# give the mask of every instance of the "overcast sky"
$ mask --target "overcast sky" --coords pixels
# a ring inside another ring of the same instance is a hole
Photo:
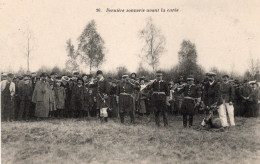
[[[77,39],[83,30],[87,23],[94,19],[97,25],[97,29],[103,38],[105,42],[106,51],[105,55],[106,61],[101,68],[107,71],[114,70],[119,66],[125,66],[131,71],[136,71],[140,61],[138,55],[141,51],[141,43],[137,33],[145,26],[147,17],[151,16],[155,25],[159,28],[166,39],[165,51],[161,58],[159,68],[167,69],[177,64],[178,60],[178,52],[183,39],[189,40],[196,45],[198,56],[198,63],[202,65],[206,70],[214,66],[222,70],[230,71],[233,65],[235,71],[242,74],[248,67],[248,62],[249,58],[260,59],[260,1],[256,0],[245,1],[237,0],[225,1],[220,0],[216,2],[209,0],[202,0],[194,2],[182,0],[178,1],[166,0],[162,1],[132,0],[127,1],[117,0],[109,0],[105,2],[100,0],[20,0],[14,1],[0,0],[0,44],[1,66],[2,71],[11,70],[17,71],[21,67],[27,68],[24,46],[27,41],[23,33],[28,26],[34,34],[36,49],[32,51],[31,66],[31,71],[35,71],[42,66],[50,67],[57,66],[64,69],[67,58],[66,47],[66,41],[71,37],[73,44],[77,45]],[[172,9],[177,8],[180,12],[164,13],[107,13],[105,8],[138,9],[161,9],[159,8]],[[96,12],[96,8],[101,8],[102,12]],[[90,69],[86,69],[86,73]]]

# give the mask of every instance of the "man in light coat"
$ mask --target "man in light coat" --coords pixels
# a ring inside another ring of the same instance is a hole
[[[47,75],[46,73],[42,73],[41,76],[41,80],[37,82],[34,90],[32,98],[32,102],[33,102],[36,104],[35,115],[37,118],[44,118],[48,117],[50,109],[50,105],[54,102],[52,94],[52,91],[50,86],[48,82],[47,81]]]

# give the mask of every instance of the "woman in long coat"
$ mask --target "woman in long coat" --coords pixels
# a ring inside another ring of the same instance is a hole
[[[50,108],[50,105],[54,102],[52,94],[52,91],[50,86],[48,82],[47,81],[47,75],[46,73],[42,73],[41,76],[41,80],[36,83],[35,88],[33,93],[32,102],[34,102],[36,104],[35,115],[36,117],[41,118],[48,117]]]

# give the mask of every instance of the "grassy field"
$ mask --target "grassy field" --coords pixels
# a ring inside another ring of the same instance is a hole
[[[155,127],[154,121],[149,122],[146,117],[138,118],[135,126],[130,124],[122,125],[115,119],[103,124],[92,118],[87,120],[81,119],[69,119],[57,120],[59,119],[30,122],[20,122],[2,123],[1,135],[2,164],[13,163],[77,163],[177,163],[206,163],[204,164],[213,163],[260,163],[260,120],[256,118],[244,119],[246,118],[236,118],[237,126],[226,132],[202,131],[194,129],[182,129],[182,118],[179,116],[169,116],[169,128],[160,127],[160,128]],[[196,116],[195,121],[195,128],[201,120],[200,116]],[[125,121],[129,122],[129,118]]]

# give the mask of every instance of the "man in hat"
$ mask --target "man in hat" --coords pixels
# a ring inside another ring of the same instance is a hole
[[[168,84],[163,80],[163,76],[161,71],[157,71],[156,74],[156,79],[153,83],[146,87],[150,90],[152,90],[152,95],[151,99],[152,101],[152,105],[154,109],[155,119],[156,124],[159,128],[160,124],[160,121],[159,116],[161,112],[163,116],[164,126],[168,126],[167,113],[166,109],[166,105],[170,105],[168,101],[169,101],[169,93],[170,95]]]
[[[1,81],[8,79],[7,78],[7,73],[2,73],[1,76]]]
[[[205,75],[209,78],[204,86],[203,94],[202,99],[202,104],[204,104],[206,108],[206,112],[215,111],[217,108],[219,97],[219,85],[216,81],[215,76],[216,78],[216,74],[214,72],[210,72]]]
[[[227,114],[228,114],[230,122],[230,126],[235,126],[234,115],[234,109],[233,105],[234,99],[234,89],[232,85],[230,84],[229,80],[229,76],[227,75],[223,75],[222,77],[222,81],[219,86],[219,98],[218,107],[219,105],[218,111],[219,117],[222,123],[223,127],[225,127],[229,126],[228,123],[227,118]]]
[[[253,90],[252,89],[250,86],[250,85],[247,80],[244,80],[244,83],[240,90],[240,95],[242,99],[241,115],[243,117],[249,117],[249,113],[248,106],[250,106],[250,99],[249,101],[250,95],[251,95]]]
[[[103,72],[100,70],[98,70],[96,74],[97,80],[95,83],[96,89],[96,99],[97,107],[96,107],[99,112],[99,116],[102,122],[104,120],[106,123],[108,120],[108,115],[107,110],[111,107],[109,107],[107,102],[108,96],[108,95],[110,92],[110,88],[109,84],[105,78],[104,79]]]
[[[50,82],[51,80],[54,84],[55,83],[57,75],[57,73],[56,72],[52,72],[50,75]]]
[[[72,93],[71,102],[73,109],[72,107],[73,113],[73,117],[76,118],[83,117],[83,113],[85,105],[86,98],[86,94],[87,92],[85,86],[84,88],[84,83],[82,78],[78,78],[77,81],[77,85],[75,85],[72,89]]]
[[[12,73],[8,73],[6,79],[6,80],[1,81],[1,112],[2,120],[5,121],[11,121],[13,118],[13,109],[14,111],[13,102],[13,98],[15,94],[15,84],[11,81],[13,81],[14,75]]]
[[[42,73],[40,77],[41,77],[40,81],[37,82],[34,90],[32,98],[32,102],[33,102],[36,104],[35,115],[38,119],[41,118],[46,118],[49,116],[49,112],[51,108],[51,106],[50,105],[54,103],[54,100],[52,94],[52,90],[47,80],[47,73]]]
[[[189,115],[189,127],[192,127],[193,123],[193,116],[195,113],[195,106],[199,104],[198,98],[199,100],[200,96],[200,92],[199,89],[194,83],[194,77],[190,75],[187,79],[187,84],[185,85],[181,88],[177,88],[177,92],[179,93],[183,93],[184,97],[183,102],[181,108],[181,112],[183,116],[183,125],[185,129],[187,126],[187,118]]]
[[[131,123],[135,123],[135,105],[134,101],[135,101],[134,97],[135,85],[136,85],[134,81],[135,80],[131,80],[128,75],[123,75],[122,77],[122,81],[119,83],[117,91],[118,98],[119,108],[120,119],[121,123],[124,123],[124,117],[126,113],[130,115]]]
[[[31,104],[32,96],[33,92],[33,88],[31,82],[30,84],[30,80],[31,80],[29,75],[25,74],[23,80],[23,82],[19,88],[19,92],[18,94],[20,101],[20,107],[18,113],[18,120],[28,120],[29,118],[29,112]]]

